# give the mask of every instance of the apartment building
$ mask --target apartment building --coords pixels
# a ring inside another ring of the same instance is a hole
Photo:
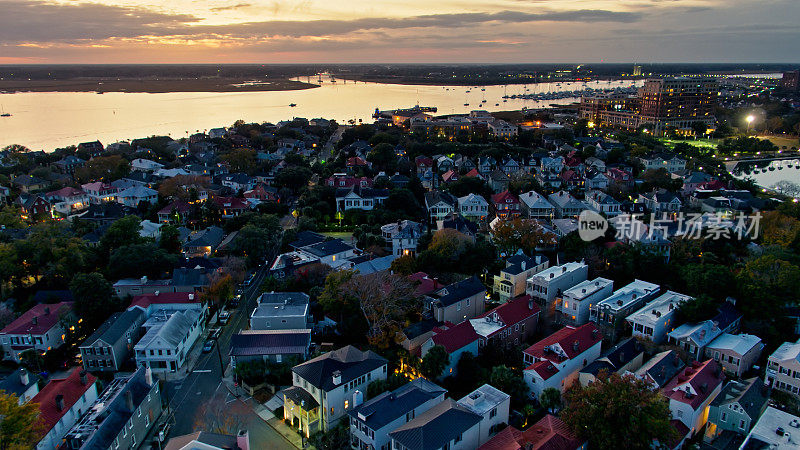
[[[630,315],[626,319],[631,327],[633,336],[649,340],[655,343],[662,343],[666,338],[668,332],[672,331],[675,327],[674,318],[678,308],[683,302],[690,300],[692,297],[671,291],[666,292]]]
[[[574,286],[563,291],[562,296],[556,299],[555,307],[558,314],[556,320],[565,325],[580,326],[589,322],[591,308],[598,302],[610,296],[613,290],[613,281],[602,277],[598,277],[593,280],[588,280],[581,282]]]
[[[570,262],[558,266],[554,266],[533,275],[527,280],[526,289],[526,293],[535,299],[539,304],[544,306],[544,315],[551,318],[554,311],[555,299],[563,294],[564,291],[586,280],[588,275],[588,266],[583,262]]]

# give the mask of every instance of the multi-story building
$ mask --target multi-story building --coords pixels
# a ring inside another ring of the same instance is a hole
[[[689,301],[692,297],[671,291],[666,291],[665,293],[631,314],[626,319],[632,329],[633,336],[649,340],[655,343],[661,343],[666,339],[667,333],[671,331],[675,328],[674,317],[677,312],[678,307],[685,301]]]
[[[508,425],[510,402],[510,395],[497,389],[489,384],[484,384],[462,398],[457,402],[462,406],[474,413],[482,417],[479,427],[479,444],[481,445],[485,443],[498,432],[500,428]]]
[[[670,173],[678,173],[685,170],[686,160],[678,155],[670,153],[652,153],[638,158],[639,162],[644,166],[644,171],[664,169]]]
[[[424,304],[424,312],[439,322],[450,322],[456,324],[468,319],[476,317],[484,312],[485,304],[486,288],[477,277],[473,277],[451,284],[429,295]]]
[[[497,293],[501,302],[508,301],[525,293],[527,279],[533,275],[549,267],[549,259],[542,255],[536,255],[532,257],[519,253],[507,259],[505,268],[500,270],[500,274],[494,277],[493,291]]]
[[[477,194],[471,193],[458,199],[458,211],[463,217],[474,220],[482,220],[486,218],[489,212],[489,203],[481,196]]]
[[[563,292],[581,282],[586,281],[588,274],[588,266],[582,262],[570,262],[561,265],[552,267],[535,274],[528,279],[526,285],[526,293],[535,299],[540,305],[544,306],[544,317],[552,317],[555,312],[555,298],[562,296]]]
[[[381,227],[381,233],[387,244],[391,246],[393,255],[397,257],[407,255],[416,255],[419,239],[424,235],[426,228],[423,224],[407,220],[403,220],[395,223],[386,224]]]
[[[782,76],[781,83],[781,87],[786,90],[791,91],[797,92],[800,88],[800,70],[784,72]]]
[[[427,411],[434,406],[444,401],[447,390],[423,378],[417,378],[391,392],[385,392],[361,404],[356,404],[348,413],[350,420],[351,447],[358,450],[366,448],[377,450],[391,450],[391,441],[389,433]]]
[[[480,444],[480,424],[483,417],[471,411],[454,400],[448,398],[389,433],[392,440],[392,450],[426,450],[430,449],[471,450],[477,448]]]
[[[697,432],[705,425],[708,417],[707,412],[707,407],[717,396],[721,392],[724,377],[718,364],[712,360],[701,362],[695,361],[691,366],[687,367],[663,387],[661,392],[667,398],[672,418],[681,422],[689,429],[689,436],[693,436]]]
[[[643,281],[638,279],[625,286],[616,290],[611,296],[595,304],[590,310],[590,320],[600,325],[603,329],[612,334],[624,324],[624,319],[634,311],[655,298],[660,290],[660,286],[655,284]]]
[[[91,371],[105,371],[116,372],[120,370],[123,364],[129,357],[134,346],[139,338],[139,331],[146,318],[145,312],[137,307],[113,315],[105,322],[88,338],[79,347],[81,354],[84,369]]]
[[[792,436],[792,430],[797,430],[800,426],[800,417],[769,406],[764,412],[753,427],[739,448],[744,450],[755,449],[796,450],[800,449],[800,443],[797,442],[796,433],[794,439]]]
[[[50,450],[59,448],[63,439],[72,427],[97,399],[98,395],[97,379],[92,375],[78,368],[74,368],[65,379],[51,379],[45,387],[35,396],[31,399],[32,403],[38,404],[43,433],[42,437],[36,446],[37,450]]]
[[[599,191],[593,191],[586,195],[586,202],[590,209],[602,214],[607,217],[613,217],[621,214],[621,203],[606,193]]]
[[[26,368],[21,367],[0,380],[0,390],[7,394],[18,396],[18,404],[21,405],[31,400],[39,391],[39,381],[42,379],[37,375],[31,375]]]
[[[182,368],[187,359],[190,350],[202,333],[205,314],[201,306],[196,308],[184,310],[171,310],[163,309],[155,312],[144,322],[143,327],[146,331],[143,336],[134,347],[137,365],[148,367],[154,371],[164,373],[177,371]]]
[[[73,302],[62,302],[53,304],[37,304],[24,313],[0,331],[0,341],[3,347],[3,359],[19,362],[22,353],[29,350],[34,350],[43,353],[59,347],[64,344],[65,333],[64,322],[72,315]]]
[[[740,334],[736,335],[727,333],[723,333],[706,346],[705,351],[705,357],[713,359],[718,362],[726,373],[738,378],[743,376],[745,372],[752,368],[760,356],[765,345],[758,336],[747,334]]]
[[[692,323],[682,324],[667,334],[668,342],[672,344],[680,347],[695,359],[703,359],[706,346],[712,342],[715,338],[724,333],[734,333],[738,328],[742,316],[735,309],[734,305],[727,300],[719,309],[719,313],[712,319],[696,323]]]
[[[311,329],[287,329],[285,330],[243,330],[231,337],[230,346],[228,355],[234,368],[241,362],[256,361],[270,361],[278,363],[284,363],[293,358],[295,362],[304,360],[309,356],[311,343]]]
[[[148,369],[140,367],[137,371],[130,375],[116,378],[110,382],[102,394],[88,410],[87,414],[68,431],[66,438],[67,448],[82,449],[136,449],[144,443],[149,432],[162,412],[162,399],[158,381],[153,379],[152,373]]]
[[[590,310],[596,303],[610,296],[613,290],[613,281],[602,277],[598,277],[593,280],[587,280],[579,283],[571,288],[564,290],[561,296],[556,298],[555,304],[556,312],[558,313],[556,318],[559,323],[576,326],[580,326],[589,322]]]
[[[476,332],[472,325],[471,321],[465,320],[455,325],[449,322],[434,327],[429,338],[422,343],[419,348],[419,355],[421,359],[435,346],[442,346],[449,356],[449,360],[443,369],[441,374],[435,378],[457,375],[458,364],[463,355],[467,353],[477,356],[479,352],[481,340],[481,336]]]
[[[520,200],[514,195],[507,190],[493,195],[492,198],[492,202],[495,213],[498,218],[507,219],[516,218],[520,216]]]
[[[545,220],[549,221],[553,219],[555,215],[555,208],[546,198],[546,197],[534,191],[530,191],[525,193],[520,194],[519,199],[522,213],[525,217],[530,219]]]
[[[425,192],[425,205],[431,221],[436,222],[444,219],[456,211],[458,207],[458,199],[454,196],[448,193],[436,191]]]
[[[795,343],[785,342],[769,356],[766,370],[765,383],[772,388],[794,394],[800,398],[800,341]]]
[[[326,431],[336,426],[341,418],[345,417],[349,411],[362,402],[368,385],[374,381],[385,380],[387,376],[387,360],[371,351],[362,351],[352,346],[348,346],[326,353],[292,368],[293,376],[293,386],[284,390],[284,419],[288,421],[290,426],[298,430],[307,437],[317,432]]]
[[[549,202],[554,205],[555,211],[555,217],[560,218],[578,217],[582,211],[589,209],[588,205],[581,201],[576,199],[570,194],[564,190],[551,194],[548,197]]]
[[[337,211],[360,210],[368,211],[377,208],[385,202],[389,195],[389,191],[385,189],[363,188],[359,186],[352,186],[354,187],[337,189],[335,195]]]
[[[492,344],[497,344],[501,346],[512,345],[518,345],[534,334],[537,325],[540,308],[529,296],[525,295],[498,306],[478,317],[470,320],[472,327],[480,337],[480,347]]]
[[[578,372],[600,356],[603,337],[594,323],[589,323],[577,328],[565,327],[534,344],[523,352],[523,361],[526,366],[523,375],[533,397],[538,398],[544,389],[553,388],[563,392],[578,379]]]
[[[714,448],[729,448],[730,444],[745,437],[768,406],[769,397],[760,379],[755,377],[745,380],[731,380],[723,387],[719,395],[709,405],[708,419],[703,441],[712,444]]]
[[[647,361],[637,370],[633,374],[635,377],[648,383],[655,389],[660,388],[665,385],[687,366],[681,359],[675,350],[668,350],[657,354],[652,357]]]
[[[621,341],[616,345],[607,351],[600,357],[579,371],[579,377],[580,384],[585,387],[597,380],[598,375],[604,370],[608,375],[615,373],[623,374],[628,373],[633,373],[641,367],[644,361],[644,347],[634,338],[630,337]]]
[[[299,329],[309,328],[309,296],[301,292],[271,292],[261,294],[258,300],[258,304],[250,316],[250,328],[254,330]]]

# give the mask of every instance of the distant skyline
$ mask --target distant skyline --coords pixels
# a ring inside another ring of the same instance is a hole
[[[800,0],[474,0],[406,1],[236,0],[224,1],[172,0],[168,2],[137,0],[73,1],[3,0],[0,16],[0,64],[33,63],[523,63],[552,62],[617,63],[688,62],[751,62],[800,63],[800,30],[795,23],[800,14]]]

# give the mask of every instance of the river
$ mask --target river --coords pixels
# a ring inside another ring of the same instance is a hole
[[[176,139],[214,127],[229,126],[240,118],[248,122],[277,122],[295,117],[335,119],[342,124],[349,120],[370,122],[375,108],[388,109],[410,107],[416,104],[437,107],[439,115],[467,113],[475,109],[497,111],[547,107],[551,104],[567,104],[579,100],[574,97],[541,101],[518,99],[503,100],[502,96],[551,92],[575,91],[585,88],[602,89],[632,86],[630,81],[567,82],[501,86],[428,86],[370,83],[338,80],[334,84],[327,78],[319,88],[292,91],[159,93],[118,93],[44,92],[0,94],[0,108],[13,116],[0,118],[0,148],[10,144],[22,144],[32,149],[46,151],[87,141],[99,140],[104,144],[154,135],[168,135]]]

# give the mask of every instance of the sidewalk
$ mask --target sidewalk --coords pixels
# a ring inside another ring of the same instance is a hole
[[[285,424],[282,417],[277,417],[265,406],[257,402],[244,391],[240,386],[236,386],[233,380],[231,366],[226,369],[226,375],[223,379],[223,383],[230,393],[252,409],[254,413],[260,417],[263,421],[281,435],[292,445],[298,449],[303,449],[302,438],[298,433]]]

